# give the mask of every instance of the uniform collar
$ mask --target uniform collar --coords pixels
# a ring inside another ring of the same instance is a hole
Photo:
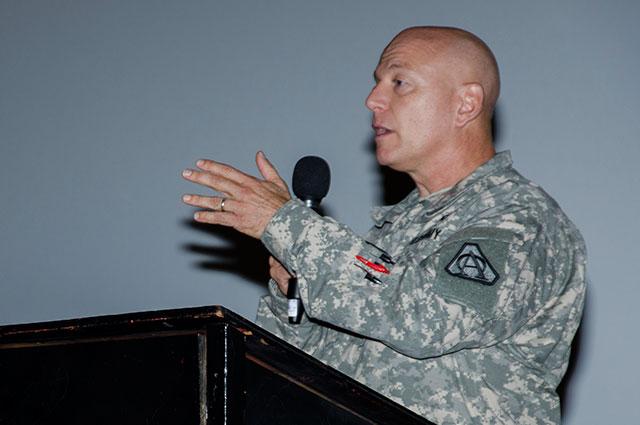
[[[511,167],[512,163],[510,151],[504,151],[498,153],[488,161],[478,167],[469,175],[452,186],[430,194],[424,198],[420,198],[418,190],[415,189],[401,201],[395,205],[389,206],[374,207],[372,211],[371,216],[376,226],[381,226],[386,222],[392,223],[402,214],[412,207],[419,204],[426,209],[426,214],[432,214],[448,205],[469,189],[474,184],[488,176],[504,170]]]

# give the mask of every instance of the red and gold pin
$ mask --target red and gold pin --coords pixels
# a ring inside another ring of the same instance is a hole
[[[362,263],[368,267],[378,272],[386,274],[390,274],[390,272],[385,266],[371,261],[361,256],[357,255],[356,254],[355,258]]]

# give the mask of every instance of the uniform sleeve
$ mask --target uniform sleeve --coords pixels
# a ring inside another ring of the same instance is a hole
[[[306,313],[302,315],[301,323],[297,324],[293,326],[288,323],[288,300],[280,291],[277,286],[276,282],[272,279],[268,284],[269,294],[261,298],[258,308],[256,320],[257,324],[274,334],[296,346],[301,347],[303,346],[311,330],[311,324],[308,320]]]
[[[544,264],[544,251],[536,248],[538,234],[535,229],[512,223],[504,223],[494,226],[470,226],[442,241],[433,249],[422,250],[419,243],[408,246],[404,254],[393,259],[394,265],[379,261],[380,251],[345,226],[330,218],[321,217],[298,201],[289,201],[272,219],[262,237],[263,242],[275,257],[297,274],[302,299],[308,316],[380,342],[405,355],[417,358],[432,357],[461,349],[488,346],[510,336],[524,323],[539,303],[540,290],[534,284],[536,274]]]

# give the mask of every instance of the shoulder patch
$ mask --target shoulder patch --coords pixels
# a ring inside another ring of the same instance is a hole
[[[466,242],[449,263],[445,269],[448,273],[459,278],[466,279],[478,282],[484,285],[490,286],[494,285],[499,278],[498,274],[487,258],[482,252],[478,244],[469,242]]]

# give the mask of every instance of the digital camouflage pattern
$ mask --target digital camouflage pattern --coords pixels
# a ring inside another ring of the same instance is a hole
[[[321,217],[295,199],[287,203],[273,217],[261,239],[273,255],[296,274],[307,316],[299,326],[287,323],[287,301],[272,280],[269,285],[270,294],[261,300],[256,321],[263,327],[310,354],[434,422],[444,424],[555,424],[560,422],[560,402],[555,390],[567,368],[571,342],[581,317],[585,292],[585,246],[580,234],[554,201],[539,187],[512,169],[509,152],[500,153],[454,186],[420,199],[416,190],[397,205],[373,210],[374,226],[364,238],[329,217]]]

